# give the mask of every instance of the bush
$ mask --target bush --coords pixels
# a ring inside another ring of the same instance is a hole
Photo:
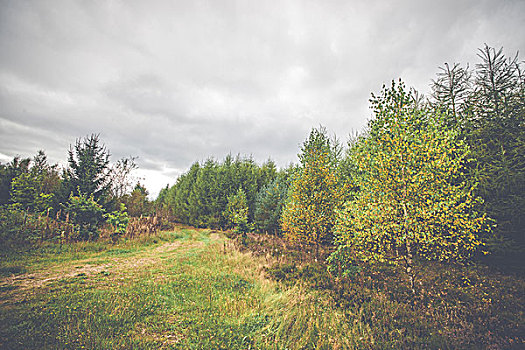
[[[17,245],[25,244],[33,240],[35,240],[39,237],[38,232],[31,227],[35,225],[26,225],[35,219],[24,211],[3,207],[5,208],[0,208],[0,246],[4,249]]]
[[[104,220],[103,213],[104,215],[104,210],[101,205],[96,202],[93,198],[93,195],[88,196],[82,193],[77,196],[71,195],[65,207],[66,211],[69,215],[69,219],[73,224],[78,225],[79,233],[77,239],[80,240],[96,240],[99,236],[99,230],[100,226]]]
[[[115,241],[120,235],[125,234],[128,226],[129,220],[128,214],[127,214],[125,205],[121,203],[120,206],[120,210],[105,214],[103,218],[106,218],[107,222],[112,228],[112,236]]]

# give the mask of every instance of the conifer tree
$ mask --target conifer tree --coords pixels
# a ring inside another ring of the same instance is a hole
[[[274,181],[261,188],[256,198],[254,218],[254,222],[258,231],[274,234],[280,234],[280,220],[282,213],[283,207],[287,198],[288,188],[287,180],[284,174],[280,174]]]
[[[440,71],[437,74],[437,79],[432,81],[432,96],[438,108],[444,109],[444,111],[448,111],[453,118],[454,123],[458,122],[458,115],[467,112],[468,106],[467,102],[471,94],[471,81],[470,83],[471,74],[468,67],[464,68],[458,63],[454,63],[451,68],[448,63],[444,63],[444,67],[439,67]]]
[[[248,205],[245,192],[240,186],[237,193],[228,197],[228,203],[225,211],[225,215],[228,219],[230,226],[234,228],[236,233],[245,233],[251,230],[248,224]]]
[[[442,110],[448,110],[453,117],[448,119],[449,127],[460,128],[461,138],[469,144],[471,151],[471,158],[475,159],[466,171],[472,184],[477,184],[476,194],[484,199],[483,208],[491,218],[495,220],[497,225],[490,236],[486,237],[489,250],[493,253],[498,253],[507,258],[513,255],[520,259],[525,247],[525,194],[525,140],[525,76],[523,72],[523,62],[518,60],[518,55],[507,57],[502,48],[498,49],[486,45],[477,51],[480,61],[472,72],[456,63],[452,68],[447,64],[442,68],[432,85],[433,93],[433,105]]]
[[[65,186],[69,192],[76,196],[82,194],[92,196],[95,201],[102,204],[107,200],[107,196],[110,188],[109,177],[109,153],[103,144],[101,143],[98,135],[93,134],[82,139],[77,139],[74,147],[70,147],[68,154],[68,167],[65,172],[64,177]]]
[[[503,253],[513,251],[521,261],[525,247],[525,82],[522,71],[524,62],[519,62],[517,55],[512,58],[506,58],[502,49],[496,50],[486,45],[479,53],[480,63],[476,65],[475,96],[476,101],[466,134],[466,138],[472,149],[473,155],[477,160],[476,166],[471,169],[470,174],[472,178],[479,182],[477,193],[485,199],[485,211],[497,222],[496,232],[498,241],[503,241],[502,247],[492,243],[490,250]],[[521,247],[521,253],[516,251],[516,247]]]

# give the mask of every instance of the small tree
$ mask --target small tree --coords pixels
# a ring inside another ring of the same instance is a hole
[[[92,196],[97,203],[105,203],[110,189],[110,184],[109,153],[103,144],[101,143],[98,135],[94,134],[82,139],[77,139],[74,147],[70,147],[68,154],[68,168],[65,172],[64,177],[64,181],[70,193],[76,196],[83,194]]]
[[[17,176],[13,178],[11,182],[10,197],[11,208],[19,210],[28,210],[32,212],[41,213],[53,207],[55,200],[55,193],[60,185],[60,180],[57,169],[57,165],[49,165],[44,151],[40,150],[33,159],[32,166],[28,167],[31,163],[28,158],[23,171],[19,171]],[[16,158],[12,161],[15,163]]]
[[[29,173],[23,173],[12,180],[11,189],[11,196],[10,201],[12,202],[11,207],[20,210],[29,210],[32,212],[42,212],[51,207],[54,194],[41,193],[42,183],[42,177]]]
[[[93,240],[98,238],[99,234],[99,228],[104,219],[103,217],[104,211],[103,207],[95,201],[92,194],[88,195],[81,193],[77,196],[71,195],[65,207],[65,209],[69,216],[71,222],[79,227],[79,235],[78,239],[83,240]]]
[[[127,158],[123,158],[119,160],[115,163],[111,169],[110,174],[111,185],[110,188],[111,195],[114,200],[118,200],[122,197],[127,194],[131,191],[134,180],[132,173],[134,169],[135,171],[138,167],[135,161],[138,157],[129,157]]]
[[[225,215],[228,219],[230,224],[234,229],[235,232],[244,234],[245,233],[251,231],[250,226],[248,223],[248,206],[245,191],[241,188],[239,188],[236,194],[228,197],[228,202],[226,210]]]
[[[384,261],[404,266],[410,282],[411,289],[415,293],[413,257],[444,261],[462,260],[470,256],[481,243],[476,235],[485,228],[487,219],[475,210],[481,200],[473,195],[474,187],[467,184],[463,176],[463,171],[469,152],[468,146],[457,137],[457,131],[444,128],[440,123],[440,117],[414,108],[403,84],[393,84],[390,89],[384,88],[381,96],[372,100],[376,118],[370,122],[369,136],[359,139],[351,153],[362,175],[358,179],[360,189],[355,200],[348,202],[340,213],[336,229],[340,251],[351,251],[359,261]]]
[[[283,212],[281,226],[284,234],[288,239],[316,246],[316,257],[318,253],[319,245],[324,242],[330,242],[332,238],[332,229],[335,222],[335,212],[340,206],[343,192],[337,177],[337,165],[338,157],[335,146],[326,135],[326,129],[322,128],[312,130],[308,138],[304,143],[299,156],[301,164],[291,184],[287,202]]]
[[[142,215],[149,215],[151,208],[151,204],[147,198],[149,193],[145,187],[138,182],[135,186],[132,192],[121,197],[121,201],[125,205],[130,216],[134,217],[138,217]]]
[[[120,209],[110,213],[104,214],[104,218],[106,218],[107,222],[113,228],[112,237],[114,241],[119,238],[117,237],[126,233],[127,227],[129,222],[129,218],[126,209],[125,205],[121,203],[120,205]]]

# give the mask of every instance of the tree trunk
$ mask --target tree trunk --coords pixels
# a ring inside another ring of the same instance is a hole
[[[413,270],[413,256],[410,242],[408,236],[408,226],[407,228],[408,215],[406,207],[406,204],[403,204],[405,231],[406,238],[405,239],[405,245],[406,251],[405,262],[406,272],[408,276],[411,290],[414,295],[416,294],[415,289],[415,278]]]
[[[413,256],[411,250],[411,246],[409,242],[405,242],[406,250],[407,252],[405,260],[405,264],[406,272],[408,276],[411,290],[414,295],[416,294],[415,287],[415,277],[413,269]]]

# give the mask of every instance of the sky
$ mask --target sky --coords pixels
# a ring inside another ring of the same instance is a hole
[[[298,149],[313,127],[323,126],[342,141],[350,134],[361,130],[372,116],[368,101],[372,92],[379,92],[382,86],[400,78],[408,85],[428,95],[431,80],[445,62],[475,65],[478,61],[477,50],[486,44],[503,50],[509,57],[525,49],[525,1],[515,0],[376,1],[372,0],[325,1],[197,1],[85,1],[81,0],[45,1],[0,0],[0,162],[9,162],[14,156],[33,157],[42,148],[52,163],[66,164],[67,150],[79,138],[98,133],[114,160],[134,155],[139,168],[135,173],[154,198],[162,187],[171,184],[195,162],[212,157],[221,161],[228,153],[252,156],[259,164],[271,157],[281,168],[297,160]]]

